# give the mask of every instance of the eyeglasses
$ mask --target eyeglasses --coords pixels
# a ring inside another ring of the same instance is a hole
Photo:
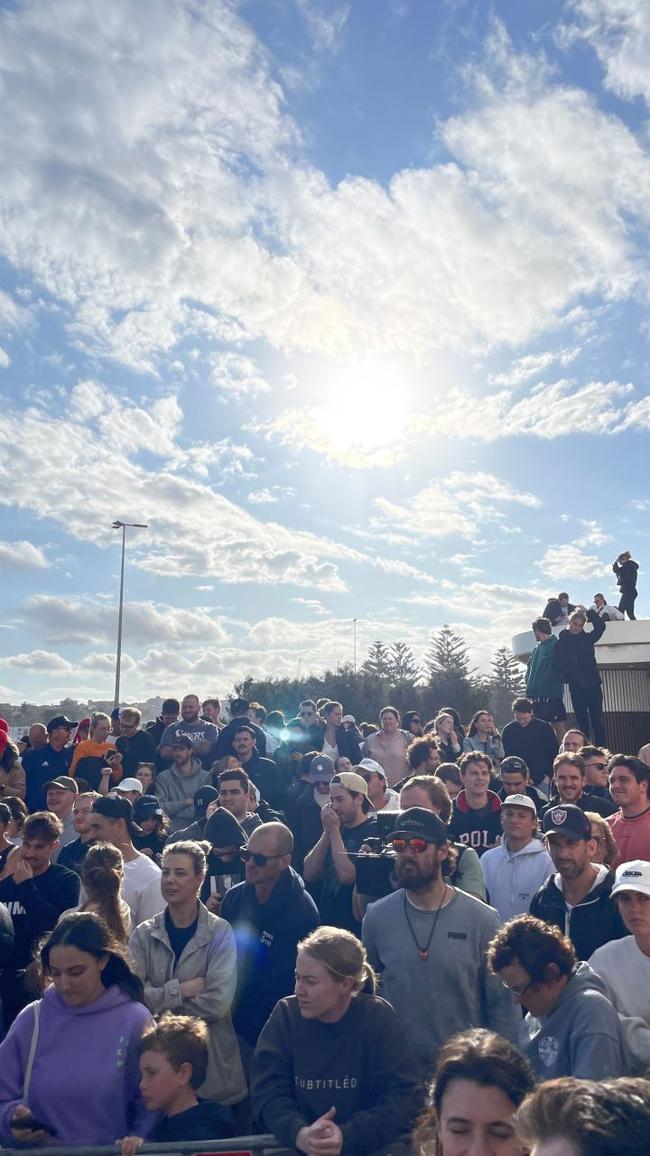
[[[600,762],[598,763],[591,763],[585,765],[585,769],[595,769],[601,771],[606,770],[608,765],[606,762]]]
[[[535,981],[531,980],[522,987],[512,987],[502,980],[502,986],[512,995],[520,999],[522,998],[529,989],[535,985]]]
[[[399,855],[408,849],[418,855],[423,854],[431,844],[426,840],[418,837],[412,837],[408,839],[398,837],[390,840],[392,846]]]
[[[260,853],[256,853],[243,849],[240,852],[240,858],[245,863],[251,861],[256,865],[263,868],[271,860],[284,857],[284,853],[269,855],[265,855]]]

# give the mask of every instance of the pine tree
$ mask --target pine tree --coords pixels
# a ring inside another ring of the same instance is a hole
[[[475,668],[471,668],[467,645],[463,638],[453,632],[446,623],[437,633],[432,634],[431,641],[424,660],[427,681],[430,688],[433,706],[436,711],[445,706],[455,707],[462,719],[467,719],[477,708],[480,698],[480,689],[475,677]]]
[[[388,679],[390,670],[390,656],[388,648],[384,642],[376,640],[370,647],[366,658],[361,668],[361,673],[367,675]]]
[[[490,707],[498,726],[502,726],[511,719],[511,708],[513,700],[525,694],[525,678],[521,664],[516,660],[510,649],[504,646],[498,649],[495,653],[491,663],[491,670],[488,679]]]
[[[414,685],[420,677],[420,671],[411,649],[407,644],[398,640],[391,645],[388,662],[388,677],[392,686],[399,687],[409,684]]]

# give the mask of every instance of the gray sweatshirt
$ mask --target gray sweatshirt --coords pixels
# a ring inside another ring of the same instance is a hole
[[[472,896],[453,889],[451,901],[441,908],[426,960],[421,959],[406,917],[404,888],[369,906],[363,922],[362,936],[370,962],[381,976],[381,993],[392,1005],[409,1038],[425,1074],[431,1071],[437,1050],[452,1034],[477,1026],[487,1027],[513,1041],[517,1041],[521,1016],[499,979],[489,973],[485,957],[486,947],[500,926],[496,911]],[[408,919],[420,946],[426,945],[436,914],[416,907],[406,898]]]
[[[192,757],[192,771],[190,775],[183,775],[173,766],[161,772],[156,779],[156,793],[161,807],[170,820],[170,833],[185,827],[194,819],[193,795],[202,786],[211,784],[211,777],[209,772],[203,769],[198,758]]]
[[[629,1075],[629,1058],[624,1037],[624,1032],[616,1011],[605,994],[605,984],[586,962],[581,962],[549,1014],[538,1018],[527,1014],[523,1023],[520,1045],[532,1064],[539,1079],[544,1080],[567,1076],[583,1079],[599,1080]]]

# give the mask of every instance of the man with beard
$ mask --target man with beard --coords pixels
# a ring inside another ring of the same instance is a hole
[[[408,1035],[425,1077],[433,1067],[437,1050],[452,1034],[482,1025],[516,1042],[520,1018],[499,981],[487,969],[485,951],[500,924],[496,910],[446,883],[441,870],[448,851],[447,827],[436,814],[418,806],[401,813],[390,841],[396,852],[396,873],[401,889],[371,905],[364,918],[362,936],[370,962],[381,976],[382,994],[392,1005]]]
[[[548,923],[555,924],[571,940],[579,960],[588,960],[597,948],[610,941],[622,938],[625,934],[625,928],[616,904],[610,897],[615,878],[607,866],[594,863],[596,844],[592,838],[590,821],[579,807],[571,804],[561,804],[547,810],[544,816],[543,827],[548,849],[557,873],[550,875],[534,896],[530,905],[530,914]]]

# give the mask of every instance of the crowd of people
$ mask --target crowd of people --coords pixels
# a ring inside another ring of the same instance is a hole
[[[224,723],[219,699],[169,698],[148,727],[132,706],[75,723],[61,714],[32,727],[18,747],[0,719],[0,989],[3,1039],[0,1045],[0,1141],[7,1146],[119,1144],[129,1156],[143,1143],[228,1138],[256,1130],[311,1156],[384,1152],[484,1156],[567,1156],[614,1151],[641,1152],[650,1110],[650,1010],[645,989],[650,970],[650,758],[607,750],[591,696],[584,728],[567,730],[553,714],[537,679],[571,668],[576,653],[541,617],[528,672],[529,696],[516,699],[502,734],[486,708],[464,724],[452,706],[429,719],[385,705],[374,722],[358,722],[339,702],[305,700],[292,717],[234,698]],[[589,1147],[590,1127],[600,1138],[608,1104],[626,1136],[626,1148]],[[606,624],[594,611],[589,634],[569,608],[568,639],[594,636]],[[555,653],[567,647],[566,668]]]

